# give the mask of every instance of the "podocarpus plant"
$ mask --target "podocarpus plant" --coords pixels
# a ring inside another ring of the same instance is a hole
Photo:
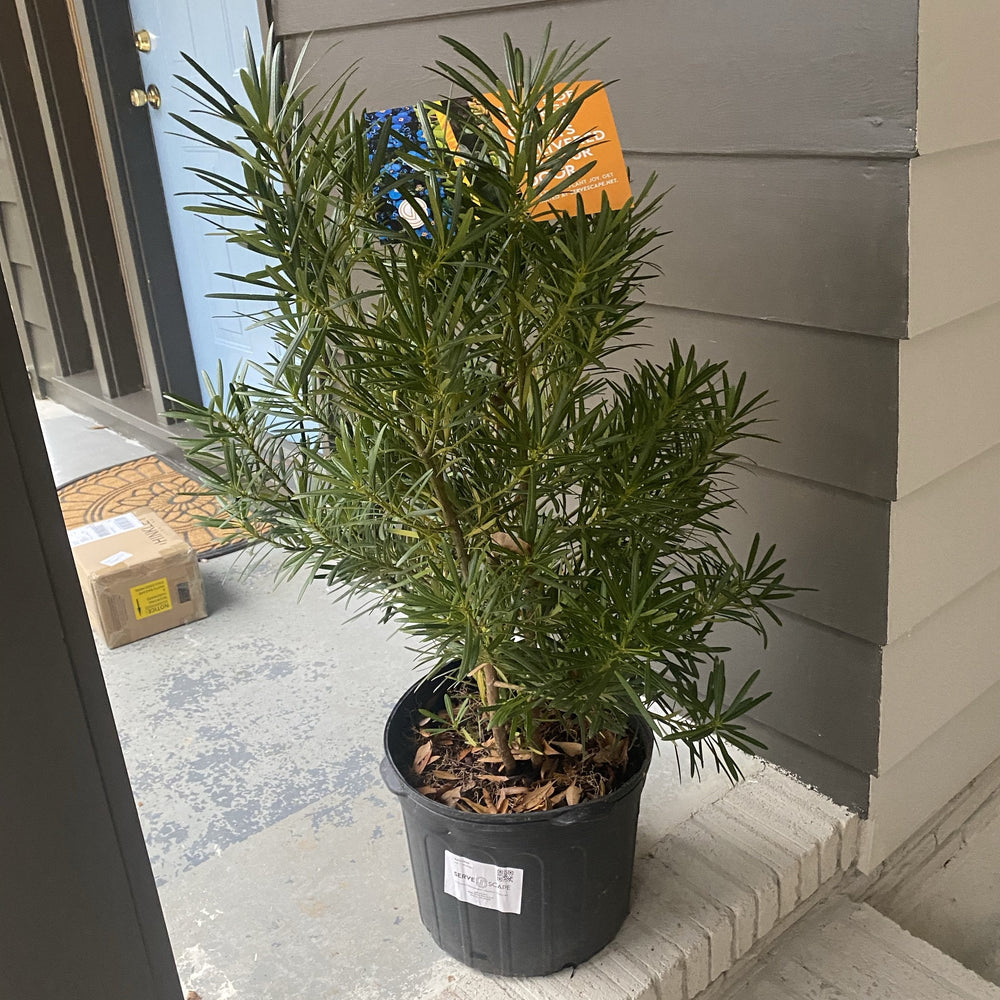
[[[505,38],[505,73],[449,38],[461,64],[435,64],[451,93],[469,96],[493,113],[467,120],[460,154],[441,144],[422,151],[386,126],[374,137],[345,95],[347,76],[322,97],[299,88],[299,66],[281,82],[281,47],[271,45],[241,73],[245,94],[237,97],[198,68],[187,84],[206,116],[182,124],[240,161],[237,181],[194,169],[209,188],[196,208],[228,238],[260,254],[260,269],[240,277],[274,335],[274,356],[211,383],[208,403],[180,402],[176,413],[199,433],[185,440],[187,457],[222,504],[218,524],[242,531],[284,554],[280,572],[321,578],[341,596],[358,597],[420,639],[416,650],[428,669],[478,684],[483,717],[508,774],[516,767],[511,748],[532,751],[539,722],[556,718],[585,745],[597,732],[625,733],[637,714],[664,740],[684,741],[698,764],[709,754],[730,775],[739,771],[728,747],[752,747],[740,718],[760,700],[748,683],[727,698],[724,663],[710,633],[718,622],[739,622],[761,633],[775,601],[788,595],[778,560],[755,539],[744,559],[730,551],[721,518],[735,503],[728,474],[755,429],[762,397],[746,395],[743,376],[730,380],[722,363],[701,362],[674,343],[664,367],[633,358],[640,290],[658,237],[650,185],[622,208],[540,214],[532,210],[582,175],[557,180],[560,170],[592,140],[566,131],[588,92],[564,93],[594,49],[549,47],[531,60]],[[376,217],[387,189],[398,191],[414,224],[389,234]]]

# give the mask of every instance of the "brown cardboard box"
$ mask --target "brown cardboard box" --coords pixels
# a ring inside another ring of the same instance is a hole
[[[140,508],[130,513],[70,530],[68,533],[92,626],[112,649],[206,616],[203,587],[196,556],[191,546],[150,509]]]

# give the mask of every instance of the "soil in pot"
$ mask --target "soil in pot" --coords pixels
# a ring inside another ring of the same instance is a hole
[[[424,710],[418,726],[413,727],[413,761],[406,777],[419,794],[466,812],[500,815],[551,810],[601,798],[616,788],[624,779],[628,769],[630,747],[635,737],[600,733],[581,743],[581,733],[568,731],[560,721],[539,721],[531,746],[511,746],[518,770],[507,775],[487,723],[488,713],[473,690],[468,687],[444,696],[444,706],[437,711]]]

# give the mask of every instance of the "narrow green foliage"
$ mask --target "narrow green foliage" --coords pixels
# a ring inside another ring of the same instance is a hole
[[[659,232],[650,220],[659,202],[646,190],[623,208],[537,218],[532,212],[546,183],[587,140],[578,138],[552,151],[586,94],[555,106],[560,83],[579,78],[592,48],[551,48],[531,60],[506,38],[504,73],[452,39],[459,65],[436,64],[450,89],[496,105],[504,132],[488,120],[473,121],[461,158],[446,149],[392,151],[386,128],[372,156],[344,79],[322,97],[279,79],[280,48],[270,43],[259,61],[251,52],[237,97],[195,65],[189,87],[203,117],[180,121],[195,137],[228,151],[241,165],[239,181],[194,169],[206,189],[195,207],[224,237],[258,253],[259,268],[240,277],[274,335],[273,358],[211,381],[209,403],[178,402],[176,413],[196,432],[183,442],[190,461],[223,505],[219,521],[283,551],[282,574],[321,578],[343,597],[355,596],[414,635],[429,668],[471,678],[495,709],[492,723],[529,742],[536,723],[559,715],[572,732],[625,731],[631,715],[644,715],[661,737],[690,745],[694,767],[709,759],[731,775],[739,772],[729,749],[758,746],[738,721],[761,700],[749,682],[731,697],[713,626],[736,621],[762,634],[775,602],[790,595],[774,552],[755,542],[744,559],[730,550],[720,518],[735,505],[729,474],[756,429],[762,398],[747,396],[743,379],[672,344],[668,364],[618,363],[640,323],[639,298]],[[374,189],[395,154],[427,171],[426,237],[410,230],[387,238],[375,221]],[[447,711],[448,726],[471,728],[465,702]]]
[[[458,734],[471,746],[480,746],[486,735],[482,730],[476,713],[473,709],[471,697],[465,696],[456,706],[450,694],[445,693],[442,710],[436,714],[426,709],[419,709],[423,720],[420,727],[429,735],[451,732]]]

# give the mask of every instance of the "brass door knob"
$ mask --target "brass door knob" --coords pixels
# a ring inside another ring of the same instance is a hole
[[[130,91],[130,100],[132,105],[137,108],[145,106],[147,104],[154,109],[159,109],[161,105],[161,95],[156,85],[151,85],[144,90],[139,88],[135,88]]]
[[[149,31],[145,29],[140,29],[134,33],[134,43],[137,50],[144,53],[150,52],[152,47],[152,40]]]

